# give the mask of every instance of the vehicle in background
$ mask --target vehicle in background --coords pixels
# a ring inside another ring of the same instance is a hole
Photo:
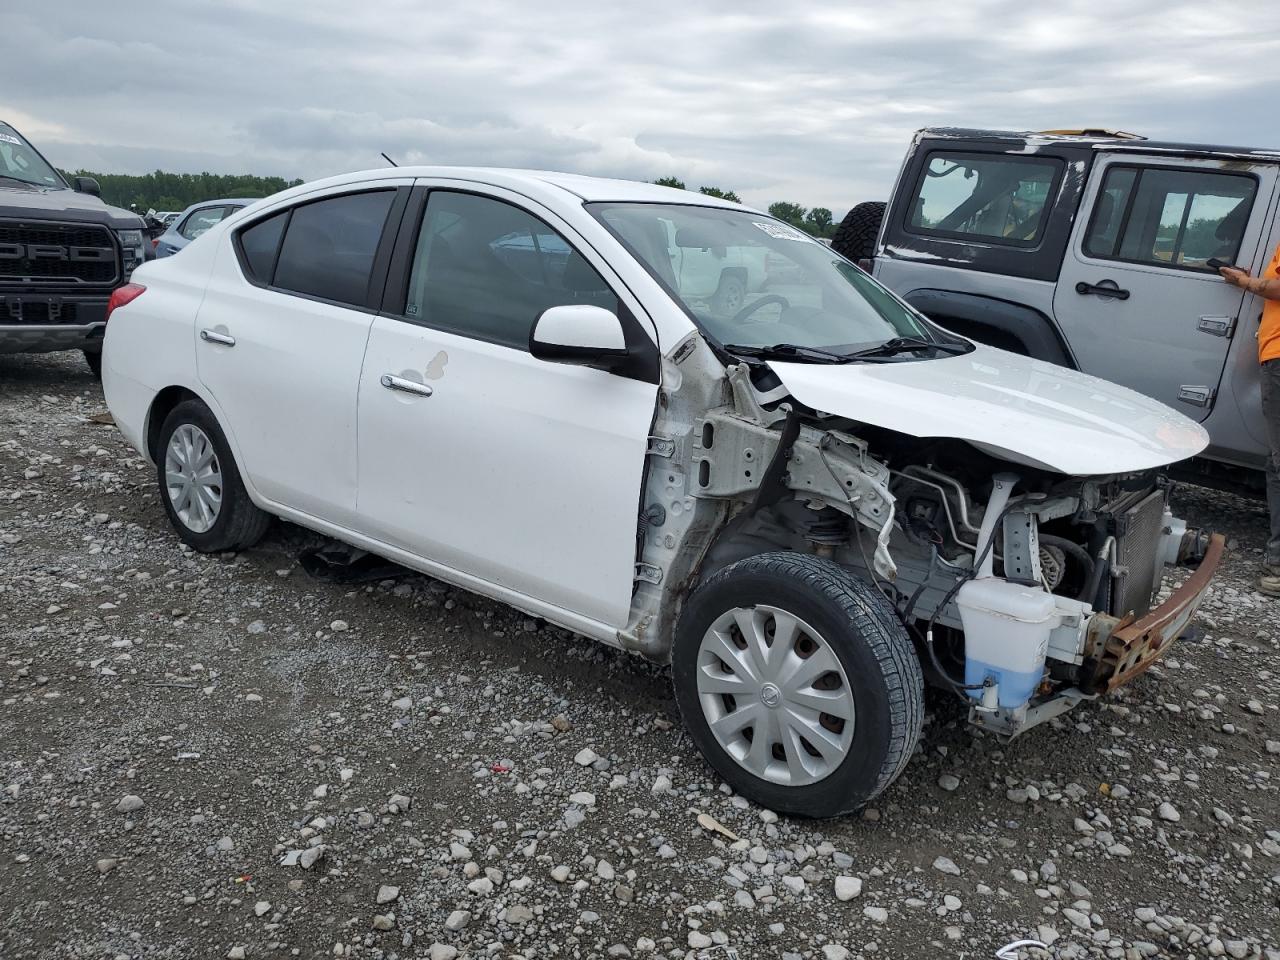
[[[170,257],[230,214],[254,202],[256,198],[238,198],[234,199],[210,200],[194,204],[172,218],[167,229],[153,241],[155,258]]]
[[[1098,130],[1030,132],[947,129],[923,129],[913,138],[889,204],[861,203],[845,218],[835,249],[855,261],[868,257],[874,276],[927,316],[963,336],[1123,384],[1180,410],[1207,428],[1212,442],[1202,457],[1176,468],[1174,474],[1229,487],[1261,489],[1267,450],[1255,339],[1263,303],[1256,297],[1222,281],[1215,264],[1237,264],[1258,275],[1280,240],[1276,208],[1280,153],[1255,149],[1149,141],[1131,134]]]
[[[167,227],[181,216],[181,211],[157,211],[154,216]]]
[[[111,293],[128,281],[134,268],[144,262],[146,246],[142,219],[128,211],[108,206],[100,199],[98,182],[86,176],[67,181],[13,126],[0,121],[0,353],[45,352],[72,349],[82,350],[93,373],[98,374],[103,331]]]
[[[912,757],[923,721],[924,675],[966,700],[974,724],[1009,737],[1134,679],[1169,649],[1204,597],[1224,543],[1215,536],[1200,568],[1156,607],[1163,572],[1194,539],[1171,513],[1156,471],[1205,447],[1205,431],[1179,413],[1123,387],[968,341],[936,326],[813,238],[770,216],[729,202],[648,184],[518,171],[404,167],[346,175],[285,191],[221,222],[182,255],[142,266],[108,323],[104,368],[105,399],[124,438],[156,465],[159,499],[179,538],[206,553],[251,548],[277,515],[599,640],[671,664],[676,698],[694,740],[731,788],[771,809],[823,817],[857,808],[888,786]],[[709,278],[726,263],[776,265],[779,279],[743,305],[716,303]]]

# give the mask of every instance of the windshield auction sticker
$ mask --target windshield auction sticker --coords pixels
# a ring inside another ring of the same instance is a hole
[[[753,226],[775,239],[809,242],[812,238],[802,232],[790,227],[777,223],[768,222],[752,221]]]

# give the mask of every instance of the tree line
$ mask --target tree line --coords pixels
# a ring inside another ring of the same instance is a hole
[[[74,172],[62,171],[64,177],[85,176],[95,178],[100,185],[102,199],[108,204],[126,209],[133,208],[142,214],[150,209],[161,211],[181,211],[192,204],[212,199],[264,197],[303,183],[301,179],[287,180],[280,177],[245,175],[170,173],[159,171],[143,175],[110,174],[79,170]]]
[[[831,209],[821,207],[808,208],[796,203],[779,201],[769,205],[768,212],[773,216],[817,238],[830,238],[834,235],[836,227]],[[732,190],[727,191],[715,186],[703,186],[697,191],[702,194],[724,199],[734,202],[741,202],[739,196]],[[685,183],[677,177],[668,176],[652,181],[656,184],[683,190],[688,189]]]

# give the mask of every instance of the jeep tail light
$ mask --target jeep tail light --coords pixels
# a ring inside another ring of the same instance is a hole
[[[133,283],[128,283],[113,291],[108,301],[105,319],[109,320],[111,315],[114,310],[131,302],[147,290],[144,285]]]

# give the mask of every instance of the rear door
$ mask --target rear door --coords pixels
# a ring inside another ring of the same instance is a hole
[[[1127,386],[1170,405],[1196,420],[1205,420],[1214,405],[1232,337],[1239,335],[1244,292],[1225,283],[1206,262],[1212,258],[1256,268],[1266,227],[1266,215],[1276,183],[1275,167],[1236,161],[1140,155],[1120,151],[1102,154],[1095,165],[1053,298],[1054,314],[1082,370]]]
[[[244,471],[261,494],[276,503],[342,526],[351,524],[356,498],[356,402],[363,353],[382,290],[395,229],[408,194],[393,182],[379,181],[376,186],[356,186],[302,202],[239,227],[221,251],[197,318],[196,352],[199,376],[216,401],[224,425],[236,438]]]

